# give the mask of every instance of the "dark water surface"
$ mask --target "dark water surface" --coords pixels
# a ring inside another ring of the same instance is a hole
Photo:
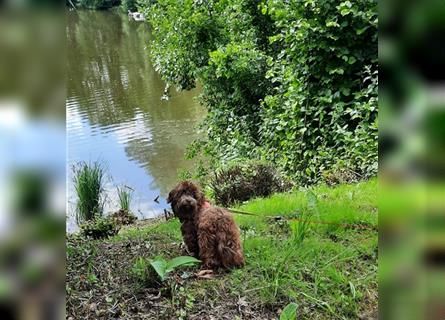
[[[67,87],[68,184],[68,206],[67,231],[76,231],[74,212],[76,200],[72,180],[72,166],[80,161],[92,162],[98,160],[103,162],[110,177],[106,180],[107,197],[105,212],[116,210],[118,205],[116,190],[116,186],[127,185],[135,190],[132,211],[141,218],[154,216],[168,206],[163,198],[177,181],[178,169],[191,167],[190,161],[184,160],[184,152],[186,147],[197,135],[195,127],[202,117],[204,112],[194,97],[198,94],[197,90],[179,93],[170,89],[172,95],[168,101],[161,101],[164,89],[164,84],[152,66],[149,58],[150,34],[149,26],[142,22],[129,21],[126,15],[113,12],[85,11],[69,12],[67,20],[67,46],[68,50]],[[159,205],[152,200],[159,194],[161,195]]]

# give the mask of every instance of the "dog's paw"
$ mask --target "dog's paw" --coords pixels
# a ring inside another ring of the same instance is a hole
[[[180,246],[180,250],[182,255],[196,256],[195,253],[190,251],[187,247],[185,243],[181,243]]]
[[[188,255],[190,253],[185,243],[183,241],[180,245],[180,249],[182,253]]]
[[[212,279],[214,275],[213,270],[209,269],[205,269],[200,271],[196,274],[197,278],[206,279]]]

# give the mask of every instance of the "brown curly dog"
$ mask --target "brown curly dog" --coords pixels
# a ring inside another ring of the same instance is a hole
[[[234,220],[229,212],[221,208],[211,206],[198,186],[193,183],[188,181],[184,181],[177,185],[169,194],[167,201],[171,206],[174,213],[179,219],[181,223],[181,231],[186,245],[190,253],[200,258],[205,268],[215,269],[219,267],[228,268],[241,267],[245,264],[240,241],[240,237],[238,228]]]

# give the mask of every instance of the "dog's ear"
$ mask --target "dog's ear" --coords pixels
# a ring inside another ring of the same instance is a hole
[[[202,206],[206,200],[205,197],[204,193],[197,187],[195,191],[195,197],[199,205]]]
[[[167,203],[171,203],[172,202],[174,198],[176,193],[176,189],[172,189],[174,190],[171,190],[167,198]]]

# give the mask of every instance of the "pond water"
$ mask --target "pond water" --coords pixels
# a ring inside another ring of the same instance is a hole
[[[105,212],[116,211],[118,207],[116,187],[125,185],[134,188],[132,210],[139,218],[148,218],[158,214],[168,207],[164,198],[177,181],[178,169],[191,167],[192,163],[184,159],[184,153],[187,145],[197,137],[196,126],[202,118],[204,112],[195,98],[199,93],[197,89],[187,92],[178,93],[170,88],[171,97],[168,101],[161,100],[165,86],[151,64],[149,57],[151,31],[147,23],[129,21],[127,15],[109,11],[78,11],[68,13],[67,22],[67,46],[68,50],[67,81],[67,94],[68,192],[67,232],[71,232],[77,229],[74,216],[76,197],[72,181],[73,177],[72,166],[81,161],[91,162],[100,161],[106,166],[107,174]],[[153,200],[160,194],[159,203]]]

